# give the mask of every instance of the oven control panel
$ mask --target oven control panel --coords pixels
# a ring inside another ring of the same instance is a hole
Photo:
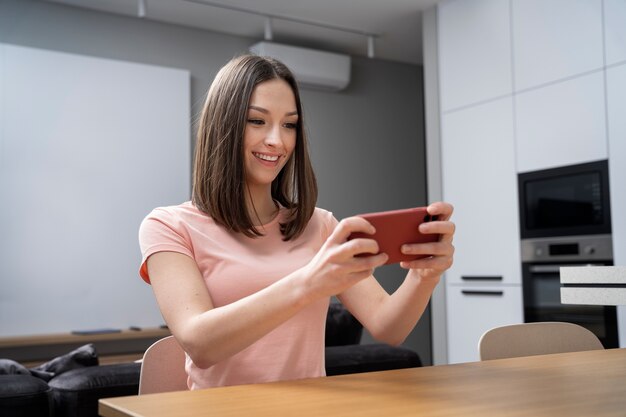
[[[613,259],[612,246],[612,239],[611,235],[587,235],[583,236],[574,236],[525,239],[521,241],[521,256],[523,262],[585,261],[604,260]]]

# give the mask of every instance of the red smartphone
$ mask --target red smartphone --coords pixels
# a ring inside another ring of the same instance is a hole
[[[351,234],[347,240],[358,238],[367,238],[376,240],[379,246],[380,252],[386,253],[389,257],[385,264],[389,264],[398,263],[402,261],[411,261],[430,256],[428,255],[406,255],[401,252],[401,246],[405,244],[435,242],[439,240],[440,234],[424,234],[420,233],[418,228],[421,223],[437,220],[437,216],[433,216],[429,215],[425,207],[413,208],[357,215],[369,221],[376,229],[376,233],[372,235],[360,232]],[[367,256],[371,254],[364,254],[356,256]]]

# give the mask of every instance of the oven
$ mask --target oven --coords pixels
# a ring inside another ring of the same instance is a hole
[[[618,347],[617,315],[615,306],[567,305],[560,302],[560,280],[559,267],[564,266],[583,266],[588,265],[609,266],[613,264],[608,168],[607,160],[593,162],[519,174],[520,229],[522,257],[522,285],[525,322],[552,321],[570,322],[583,326],[596,334],[606,348]]]
[[[619,348],[616,306],[611,306],[562,304],[560,300],[560,279],[559,268],[563,266],[612,266],[612,244],[610,235],[583,236],[542,238],[522,241],[522,285],[525,322],[563,321],[580,325],[592,331],[600,340],[606,348]]]

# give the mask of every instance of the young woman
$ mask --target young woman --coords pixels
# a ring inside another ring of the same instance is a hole
[[[282,64],[272,59],[246,55],[234,59],[220,70],[209,90],[199,124],[195,157],[192,201],[177,206],[157,208],[142,222],[139,238],[143,256],[140,274],[152,287],[165,321],[187,354],[186,367],[190,389],[324,376],[324,322],[330,298],[335,294],[376,339],[391,344],[400,344],[417,323],[441,275],[452,263],[454,224],[449,221],[453,208],[444,202],[429,205],[428,212],[442,220],[420,225],[421,232],[441,234],[438,243],[405,245],[403,251],[408,254],[430,254],[434,256],[400,265],[409,271],[402,285],[391,295],[385,292],[372,275],[375,268],[385,263],[387,255],[378,253],[377,243],[371,239],[346,240],[352,232],[374,233],[374,228],[365,220],[356,216],[338,222],[329,212],[316,207],[317,185],[308,154],[299,92],[293,74]],[[354,257],[365,252],[372,255]]]

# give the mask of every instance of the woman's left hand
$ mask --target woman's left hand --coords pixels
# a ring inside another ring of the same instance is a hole
[[[444,202],[436,202],[427,207],[428,213],[432,216],[437,216],[437,220],[423,223],[419,227],[419,231],[424,234],[440,234],[439,241],[430,243],[408,244],[403,245],[402,250],[403,254],[422,255],[431,255],[428,257],[419,259],[414,261],[406,262],[401,262],[400,267],[413,270],[423,279],[439,278],[440,275],[451,266],[453,261],[454,247],[452,243],[455,230],[455,224],[449,220],[453,212],[453,206]]]

